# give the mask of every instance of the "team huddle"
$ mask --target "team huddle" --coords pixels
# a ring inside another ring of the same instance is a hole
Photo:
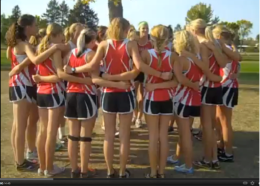
[[[149,178],[164,178],[166,163],[172,163],[176,172],[192,174],[195,167],[199,168],[220,169],[220,162],[233,162],[232,141],[232,110],[238,101],[238,76],[241,58],[233,43],[232,33],[226,28],[220,25],[210,28],[202,18],[191,21],[183,30],[173,33],[170,27],[159,25],[153,27],[149,33],[148,23],[144,21],[139,23],[138,31],[124,18],[114,18],[109,26],[99,26],[96,31],[76,22],[64,30],[60,25],[55,23],[49,24],[47,28],[38,30],[35,16],[25,14],[20,17],[17,22],[12,24],[6,35],[7,45],[7,57],[11,62],[12,69],[9,74],[9,97],[13,105],[13,125],[11,135],[11,140],[17,171],[28,171],[38,170],[38,175],[50,177],[63,173],[65,169],[54,164],[55,150],[67,145],[71,169],[71,178],[88,178],[96,175],[97,170],[88,167],[91,151],[92,134],[99,108],[103,111],[103,118],[102,128],[105,132],[103,149],[107,170],[107,178],[130,178],[130,172],[126,168],[130,147],[130,136],[131,124],[135,123],[136,128],[142,127],[142,118],[144,114],[149,134],[149,151],[150,171],[144,177]],[[200,160],[193,160],[192,127],[194,117],[200,117],[200,133],[195,135],[199,140],[202,136],[204,151]],[[168,156],[169,151],[168,132],[173,130],[174,120],[178,124],[179,138],[176,149],[176,154]],[[120,139],[120,168],[118,172],[113,168],[114,142],[116,135]],[[69,128],[68,134],[64,133],[66,120]],[[24,157],[25,142],[27,142],[27,157]],[[179,160],[183,156],[184,164],[180,165]],[[78,165],[78,154],[80,154],[80,165]],[[57,134],[60,143],[56,144]],[[37,124],[39,120],[39,129],[37,134]],[[120,123],[117,127],[117,117]]]

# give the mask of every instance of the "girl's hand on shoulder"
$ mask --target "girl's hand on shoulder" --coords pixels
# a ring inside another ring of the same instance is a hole
[[[72,74],[72,69],[69,65],[65,65],[63,68],[64,72],[70,74]]]

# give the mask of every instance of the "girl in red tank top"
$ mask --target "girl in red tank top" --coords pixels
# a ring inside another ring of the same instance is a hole
[[[76,178],[80,177],[83,178],[88,177],[90,170],[92,175],[95,174],[95,170],[88,169],[88,165],[90,153],[91,145],[92,138],[91,137],[93,128],[96,120],[98,108],[98,103],[97,90],[96,86],[92,83],[91,78],[91,73],[78,73],[73,76],[84,79],[89,79],[89,82],[86,84],[81,84],[83,83],[68,80],[67,88],[66,107],[65,116],[68,120],[69,126],[68,145],[70,148],[68,149],[70,156],[70,162],[72,170],[71,175],[72,178]],[[77,43],[77,48],[72,50],[66,58],[67,62],[66,64],[74,68],[79,67],[87,63],[95,56],[95,52],[89,48],[93,48],[95,46],[96,34],[93,30],[89,29],[83,29],[80,34]],[[80,141],[81,163],[80,169],[78,166],[78,147]]]
[[[105,129],[104,154],[106,158],[108,173],[107,177],[111,178],[115,177],[115,172],[112,163],[113,159],[114,137],[116,121],[116,114],[119,114],[120,122],[120,136],[122,137],[120,143],[121,152],[120,157],[120,166],[119,177],[124,178],[130,176],[130,172],[126,170],[126,165],[130,144],[130,129],[133,110],[135,107],[135,102],[134,87],[131,81],[136,75],[137,71],[133,69],[133,62],[137,69],[141,70],[148,74],[165,79],[170,79],[173,74],[168,72],[162,73],[149,67],[141,61],[136,42],[127,40],[126,37],[130,26],[128,21],[123,18],[114,18],[109,27],[107,33],[109,39],[100,43],[98,47],[97,52],[93,59],[88,63],[80,67],[72,68],[66,65],[65,69],[69,74],[73,71],[77,73],[87,72],[95,70],[95,71],[99,68],[101,60],[103,59],[105,72],[114,76],[118,80],[111,81],[100,78],[98,72],[93,73],[92,78],[93,83],[103,87],[101,99],[103,114],[104,115]],[[133,61],[129,59],[132,57]]]
[[[239,72],[239,62],[238,62],[241,58],[240,54],[231,47],[232,43],[232,36],[229,30],[222,26],[217,26],[213,31],[215,38],[220,40],[222,45],[223,51],[228,57],[229,61],[223,69],[222,68],[223,73],[223,77],[221,82],[223,90],[222,98],[223,100],[223,105],[217,107],[217,117],[219,118],[217,121],[219,139],[220,143],[218,145],[218,160],[225,162],[233,162],[233,153],[232,146],[233,148],[232,140],[232,136],[233,132],[232,127],[232,118],[233,106],[237,105],[238,99],[238,86],[237,75]],[[223,144],[225,140],[227,143]]]
[[[35,109],[36,105],[32,104],[36,98],[36,89],[33,87],[34,83],[32,80],[32,76],[34,72],[33,63],[35,64],[45,59],[49,56],[61,46],[55,45],[41,55],[36,56],[31,46],[27,41],[29,39],[28,36],[32,35],[36,35],[37,29],[35,17],[31,15],[25,14],[20,17],[17,22],[12,24],[7,33],[6,36],[8,47],[8,52],[7,50],[8,57],[12,62],[12,70],[17,72],[11,77],[9,89],[10,101],[14,102],[14,110],[16,110],[14,116],[14,123],[12,129],[11,140],[15,156],[14,155],[17,166],[17,170],[21,171],[34,169],[37,165],[31,162],[24,159],[24,147],[25,143],[24,134],[28,125],[27,121],[29,116],[32,118],[30,118],[29,127],[30,127],[28,135],[33,135],[33,133],[36,133],[36,125],[38,118],[37,109]],[[29,142],[28,146],[31,152],[35,150],[35,138],[32,137],[28,142]],[[29,159],[33,156],[28,156]],[[16,33],[15,35],[12,33]]]
[[[222,89],[220,81],[214,81],[208,77],[208,74],[205,75],[204,81],[200,83],[202,84],[201,91],[202,104],[201,109],[201,123],[203,127],[203,135],[205,135],[205,139],[203,142],[205,150],[204,158],[200,161],[196,161],[195,165],[199,167],[218,169],[220,168],[217,155],[217,148],[216,137],[214,129],[214,126],[216,126],[215,120],[215,116],[211,114],[216,111],[216,105],[222,105]],[[201,44],[201,53],[202,61],[206,63],[211,72],[216,76],[221,76],[220,69],[225,66],[227,62],[227,58],[223,54],[219,42],[214,39],[211,28],[207,26],[204,20],[198,19],[191,22],[190,27],[190,31],[195,34]]]
[[[142,126],[143,107],[143,90],[144,76],[145,78],[144,73],[140,72],[136,78],[135,81],[136,92],[137,100],[137,106],[135,110],[134,117],[132,121],[134,122],[136,127],[139,128]],[[149,27],[147,22],[143,21],[144,22],[140,22],[138,26],[139,32],[140,34],[137,42],[138,46],[138,49],[140,53],[144,50],[152,49],[153,47],[151,42],[148,37],[149,31]]]
[[[149,158],[150,162],[151,172],[146,175],[147,178],[164,178],[164,173],[166,164],[166,160],[168,152],[168,126],[173,114],[173,102],[172,91],[174,86],[176,86],[172,80],[168,86],[169,87],[150,89],[146,87],[148,91],[144,91],[144,99],[143,110],[145,114],[146,123],[147,123],[149,131]],[[169,50],[165,50],[166,46],[168,42],[168,30],[164,25],[159,25],[152,28],[151,33],[151,40],[155,49],[146,50],[141,53],[142,58],[146,64],[148,64],[150,67],[162,72],[172,72],[173,68],[173,64],[174,58]],[[166,81],[161,78],[156,77],[152,75],[147,75],[145,83],[154,84],[161,84]],[[159,146],[157,145],[159,140]],[[160,155],[158,158],[158,153]]]

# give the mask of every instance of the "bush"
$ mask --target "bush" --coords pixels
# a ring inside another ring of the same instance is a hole
[[[255,47],[247,47],[245,50],[245,52],[259,52],[259,49]]]

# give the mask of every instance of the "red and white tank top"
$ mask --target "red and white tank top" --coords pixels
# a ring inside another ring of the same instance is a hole
[[[36,72],[35,65],[32,63],[26,67],[18,74],[11,77],[9,81],[9,87],[20,86],[31,86],[35,85],[35,83],[32,78],[32,75],[35,75]],[[11,50],[11,69],[12,69],[16,66],[20,64],[23,60],[27,58],[27,54],[21,55],[14,54],[14,50],[12,48]]]
[[[165,50],[161,52],[161,66],[158,66],[158,52],[155,51],[155,49],[149,49],[148,51],[150,55],[150,61],[149,66],[154,69],[158,71],[165,72],[171,72],[173,68],[171,62],[171,53],[169,50]],[[173,93],[173,89],[169,88],[171,89],[157,89],[153,91],[149,92],[144,91],[144,98],[152,101],[166,101],[170,99],[172,99]],[[145,83],[161,83],[165,81],[166,80],[161,79],[161,78],[150,75],[147,75]]]
[[[117,41],[109,39],[108,41],[107,39],[107,47],[105,56],[103,60],[103,68],[104,72],[112,75],[119,74],[120,74],[124,72],[131,71],[133,68],[133,63],[128,52],[127,47],[129,40],[127,39],[122,40],[124,41]],[[134,90],[134,83],[131,79],[131,87],[128,89],[120,89],[109,87],[103,87],[103,92],[128,92]]]
[[[76,46],[71,40],[69,41],[68,42],[68,43],[70,47],[71,50],[76,48]]]
[[[169,42],[167,46],[166,45],[166,50],[172,51],[173,44],[171,43],[173,42]]]
[[[209,70],[214,74],[219,76],[223,76],[223,74],[221,73],[223,73],[221,68],[217,62],[215,57],[214,54],[211,54],[209,57]],[[221,86],[221,82],[216,82],[210,81],[205,75],[201,80],[201,82],[202,86],[212,88],[220,87]]]
[[[64,91],[65,91],[65,85],[63,81],[59,81],[61,82],[54,83],[40,82],[38,85],[37,93],[42,94],[58,94]],[[43,62],[41,64],[37,65],[37,74],[41,75],[39,76],[44,76],[57,75],[55,65],[52,59],[50,57]]]
[[[175,102],[177,102],[181,103],[185,105],[194,106],[200,106],[201,104],[201,95],[200,91],[197,91],[189,87],[179,84],[176,90],[175,98]],[[195,82],[199,82],[203,74],[203,73],[199,67],[189,58],[186,58],[189,60],[190,64],[190,66],[188,70],[186,71],[184,71],[184,76],[188,78],[190,81]]]
[[[233,60],[232,62],[225,64],[227,65],[223,68],[222,69],[223,75],[221,83],[223,87],[238,88],[238,80],[236,79],[230,79],[231,74],[236,74],[238,72],[239,66],[239,61],[235,61]],[[232,49],[232,47],[228,45],[226,45],[231,51]]]
[[[73,93],[71,92],[78,93],[84,93],[94,95],[96,94],[96,87],[94,84],[92,85],[81,84],[81,83],[68,82],[67,87],[67,93]],[[68,65],[75,68],[75,67],[79,67],[86,64],[85,58],[88,53],[93,50],[89,49],[85,50],[83,54],[79,57],[77,59],[76,55],[78,51],[78,49],[73,49],[71,52],[69,59]],[[78,73],[74,75],[82,78],[90,77],[90,74],[88,73]]]
[[[145,45],[141,45],[137,42],[139,53],[140,53],[144,50],[148,50],[153,48],[151,41],[148,41]]]

